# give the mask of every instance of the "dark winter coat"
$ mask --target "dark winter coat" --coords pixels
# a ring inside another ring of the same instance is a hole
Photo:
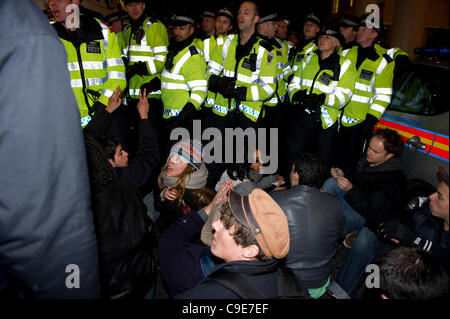
[[[149,228],[152,220],[147,216],[147,209],[134,187],[120,179],[114,178],[112,182],[104,186],[101,192],[93,195],[92,202],[92,207],[99,247],[100,267],[100,276],[103,296],[107,298],[144,298],[152,287],[155,271],[153,267],[152,244]]]
[[[169,295],[174,296],[183,292],[195,286],[204,278],[207,273],[207,269],[202,269],[201,262],[201,257],[206,256],[211,257],[210,247],[205,245],[199,241],[200,233],[207,217],[203,210],[198,212],[193,212],[182,217],[163,232],[159,241],[158,258],[161,274],[168,290]]]
[[[344,197],[348,204],[366,220],[366,226],[376,233],[379,225],[392,219],[404,220],[401,214],[404,209],[404,200],[407,184],[407,179],[403,171],[403,166],[400,158],[392,158],[376,167],[365,166],[352,180],[353,187]]]

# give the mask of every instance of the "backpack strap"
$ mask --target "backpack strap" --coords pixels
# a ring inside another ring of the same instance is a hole
[[[224,270],[218,270],[211,274],[210,278],[204,283],[209,284],[218,284],[223,286],[237,295],[243,299],[266,299],[267,297],[248,279],[244,276],[238,273]]]

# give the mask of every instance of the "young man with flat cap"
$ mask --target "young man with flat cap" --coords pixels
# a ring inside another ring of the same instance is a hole
[[[163,124],[166,134],[163,143],[168,143],[162,155],[165,159],[172,144],[169,140],[170,132],[177,127],[184,127],[192,132],[192,120],[197,116],[197,112],[205,100],[207,92],[206,69],[206,62],[201,50],[198,47],[198,41],[195,37],[194,32],[194,19],[187,9],[182,8],[171,16],[171,22],[173,26],[174,37],[169,46],[169,51],[165,65],[163,70],[161,79],[162,83],[161,90],[163,106]]]
[[[292,285],[293,274],[292,270],[280,265],[278,261],[286,256],[289,250],[289,228],[285,214],[275,201],[267,193],[260,189],[256,189],[248,196],[241,196],[231,190],[228,194],[227,200],[220,203],[213,208],[202,232],[202,240],[211,247],[211,253],[215,256],[221,258],[224,262],[217,265],[206,278],[193,288],[177,296],[180,299],[202,299],[271,298],[295,296],[306,296],[295,283],[287,289],[288,283]]]
[[[280,290],[282,295],[301,296],[305,295],[297,285],[283,285],[277,280],[278,272],[291,283],[295,282],[295,275],[281,266],[277,260],[283,258],[289,250],[289,230],[286,217],[280,207],[262,189],[256,189],[248,196],[240,196],[232,190],[231,182],[224,182],[218,192],[212,203],[203,209],[185,216],[165,231],[160,240],[159,255],[162,276],[169,289],[169,293],[177,298],[208,298],[249,298],[280,297]],[[194,243],[199,236],[206,246]],[[183,270],[178,268],[183,264]]]

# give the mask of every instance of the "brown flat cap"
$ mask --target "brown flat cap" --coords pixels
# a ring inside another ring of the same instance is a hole
[[[255,189],[247,196],[242,196],[231,190],[228,195],[228,203],[234,217],[245,227],[250,229],[261,248],[267,257],[280,259],[286,256],[289,250],[289,245],[290,241],[288,224],[286,216],[278,204],[273,200],[271,196],[261,189]],[[220,218],[219,212],[215,205],[211,210],[210,215],[202,230],[201,238],[204,243],[210,246],[212,242],[213,237],[211,224]]]

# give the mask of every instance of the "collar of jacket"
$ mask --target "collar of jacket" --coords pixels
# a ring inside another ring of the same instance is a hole
[[[279,263],[276,259],[272,259],[268,261],[235,261],[227,263],[220,264],[216,266],[212,272],[218,271],[220,269],[228,270],[229,271],[241,273],[247,275],[255,275],[275,272],[279,267]]]
[[[380,56],[376,51],[374,45],[372,45],[372,46],[364,48],[360,46],[358,46],[358,58],[362,58],[363,59],[367,58],[373,61],[376,61]]]
[[[328,58],[322,60],[320,55],[320,51],[318,49],[316,52],[317,56],[318,54],[320,69],[325,69],[334,70],[337,64],[338,66],[341,58],[337,52],[332,53]]]
[[[173,39],[169,45],[168,50],[170,52],[174,52],[173,54],[175,55],[180,51],[189,46],[194,41],[195,37],[194,33],[193,35],[192,35],[188,38],[182,41],[178,42]]]
[[[242,45],[240,43],[240,34],[238,34],[237,41],[238,44],[236,48],[236,53],[235,57],[237,62],[241,60],[244,57],[249,55],[254,45],[258,40],[258,35],[255,31],[249,39],[246,44]]]
[[[402,160],[401,158],[391,158],[389,159],[383,163],[375,167],[372,167],[366,162],[367,165],[365,165],[361,172],[366,172],[370,173],[377,172],[384,172],[398,170],[404,171]]]
[[[142,25],[144,21],[147,17],[147,15],[148,14],[144,13],[136,20],[131,23],[131,33],[133,33],[142,26]]]
[[[99,40],[103,40],[104,38],[100,24],[94,19],[84,15],[80,15],[80,27],[74,31],[67,30],[60,22],[55,23],[54,27],[59,37],[74,44],[79,44],[91,41]]]

